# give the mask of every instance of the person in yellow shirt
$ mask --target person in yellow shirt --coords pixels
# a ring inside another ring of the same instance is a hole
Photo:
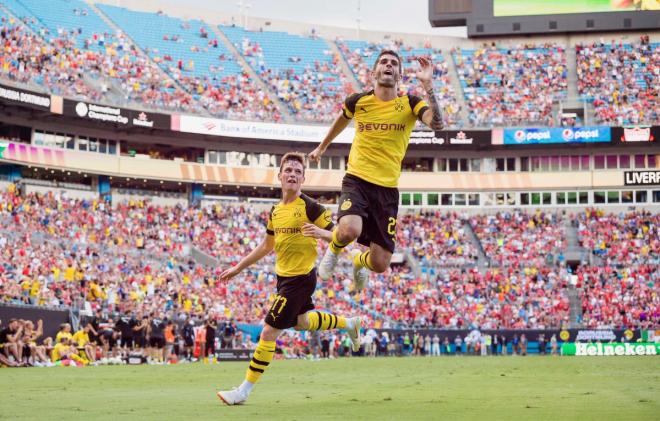
[[[74,267],[70,264],[68,264],[64,272],[64,280],[70,282],[74,281],[75,273],[76,271]]]
[[[287,153],[282,158],[278,177],[282,187],[282,200],[272,207],[268,218],[265,239],[235,266],[220,273],[219,281],[226,282],[273,251],[276,255],[275,270],[277,277],[277,291],[266,317],[259,341],[246,371],[245,379],[237,389],[217,392],[217,396],[228,405],[242,404],[246,401],[254,385],[258,381],[273,359],[277,339],[284,329],[293,328],[297,330],[317,331],[322,330],[347,329],[354,351],[359,351],[361,321],[359,317],[349,318],[338,315],[315,311],[313,297],[317,280],[316,272],[317,242],[319,238],[329,242],[331,238],[332,220],[330,212],[317,202],[302,193],[302,185],[305,179],[305,156],[298,153]]]
[[[68,338],[64,338],[62,342],[56,344],[53,348],[51,354],[51,358],[52,362],[64,361],[71,360],[81,365],[86,365],[87,363],[84,359],[77,355],[76,350],[71,344],[71,340]]]
[[[73,344],[77,347],[78,353],[80,357],[92,363],[96,362],[96,346],[90,342],[89,333],[91,329],[91,325],[87,324],[84,328],[79,330],[72,336],[72,340]]]
[[[309,154],[309,159],[318,162],[331,142],[347,127],[351,119],[355,119],[355,135],[349,155],[347,174],[343,178],[341,196],[339,201],[338,224],[332,234],[332,240],[319,266],[319,277],[329,280],[337,264],[339,253],[354,240],[370,249],[353,255],[353,276],[355,289],[362,289],[368,278],[368,271],[382,273],[389,267],[395,244],[399,197],[398,186],[402,162],[407,150],[411,133],[418,119],[433,130],[441,130],[443,126],[439,103],[433,90],[433,64],[428,57],[418,57],[419,67],[416,76],[427,95],[429,106],[422,98],[412,95],[398,96],[398,84],[402,77],[402,60],[394,50],[382,50],[376,58],[372,71],[374,86],[371,91],[350,95],[343,104],[342,114],[338,116],[321,144]]]
[[[60,329],[56,335],[56,344],[61,342],[65,339],[71,340],[72,338],[71,329],[71,325],[68,323],[64,323],[60,325]]]

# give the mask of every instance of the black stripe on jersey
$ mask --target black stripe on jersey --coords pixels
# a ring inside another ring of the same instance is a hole
[[[309,221],[313,223],[318,217],[322,215],[325,210],[325,208],[313,199],[308,196],[302,193],[300,197],[304,202],[305,206],[306,215]]]
[[[305,205],[306,215],[309,221],[313,224],[326,210],[326,208],[316,201],[305,194],[301,194],[300,198],[304,201]],[[326,221],[329,224],[323,229],[329,230],[333,230],[334,224],[326,219]]]
[[[423,116],[425,111],[429,109],[429,107],[427,106],[423,106],[419,111],[417,115],[417,118],[421,120]]]
[[[263,373],[264,371],[263,369],[255,368],[257,367],[252,367],[252,365],[249,365],[249,369],[256,372]]]
[[[252,359],[252,363],[253,362],[256,364],[264,366],[268,366],[269,364],[269,362],[262,361],[257,359],[253,357]]]
[[[351,114],[355,114],[357,103],[361,98],[365,96],[374,94],[373,90],[368,91],[360,93],[356,93],[349,96],[345,101],[345,107],[349,110]],[[351,120],[352,117],[347,116],[345,112],[342,110],[344,117]]]
[[[415,108],[419,103],[423,99],[419,97],[414,95],[408,95],[409,105],[413,113]],[[419,118],[422,114],[420,109],[420,113],[416,114]]]
[[[331,314],[330,316],[331,318],[331,327],[330,325],[329,329],[335,329],[337,324],[337,316]]]
[[[273,205],[270,210],[267,222],[266,221],[266,226],[268,226],[268,221],[272,222],[272,219],[275,208],[275,205]],[[267,234],[273,236],[275,231],[267,229]]]

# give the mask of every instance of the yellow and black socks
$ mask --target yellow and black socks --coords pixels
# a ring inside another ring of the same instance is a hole
[[[311,311],[307,313],[308,321],[308,331],[320,330],[343,329],[347,327],[347,321],[345,317],[323,312],[317,311]]]
[[[355,267],[362,268],[366,268],[371,271],[374,271],[371,260],[371,253],[369,249],[359,254],[356,254],[353,262]]]
[[[256,383],[267,368],[272,360],[276,349],[276,341],[265,341],[261,338],[258,343],[246,373],[246,381],[252,384]]]
[[[338,254],[351,242],[345,243],[343,243],[338,240],[337,235],[337,229],[334,229],[332,233],[332,240],[330,243],[329,247],[332,252],[336,254]]]

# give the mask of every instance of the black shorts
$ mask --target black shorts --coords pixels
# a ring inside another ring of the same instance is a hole
[[[146,339],[144,336],[140,335],[135,337],[134,336],[134,341],[135,345],[139,348],[145,348],[146,346]]]
[[[152,337],[149,339],[149,343],[151,347],[157,348],[159,349],[164,347],[165,345],[165,341],[164,337]]]
[[[277,276],[277,295],[268,312],[265,321],[268,325],[278,329],[285,329],[293,327],[297,324],[297,316],[314,309],[314,305],[312,297],[315,290],[317,277],[315,267],[309,274],[287,277]]]
[[[131,349],[134,347],[134,337],[124,337],[122,336],[121,340],[122,346]]]
[[[398,189],[380,186],[366,181],[350,174],[346,174],[343,180],[341,194],[339,202],[338,221],[345,215],[357,215],[362,217],[363,223],[362,232],[357,242],[369,247],[372,242],[378,244],[393,254],[395,248],[396,228],[396,219],[398,214],[399,196]]]

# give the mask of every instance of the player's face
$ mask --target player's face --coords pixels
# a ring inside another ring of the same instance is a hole
[[[385,54],[379,58],[375,68],[373,71],[373,75],[374,79],[378,85],[386,87],[395,87],[400,78],[399,65],[400,65],[399,60],[395,55]]]
[[[281,181],[282,190],[296,191],[300,189],[304,180],[304,168],[302,164],[298,161],[288,160],[283,164],[282,169],[279,175],[280,183]]]

